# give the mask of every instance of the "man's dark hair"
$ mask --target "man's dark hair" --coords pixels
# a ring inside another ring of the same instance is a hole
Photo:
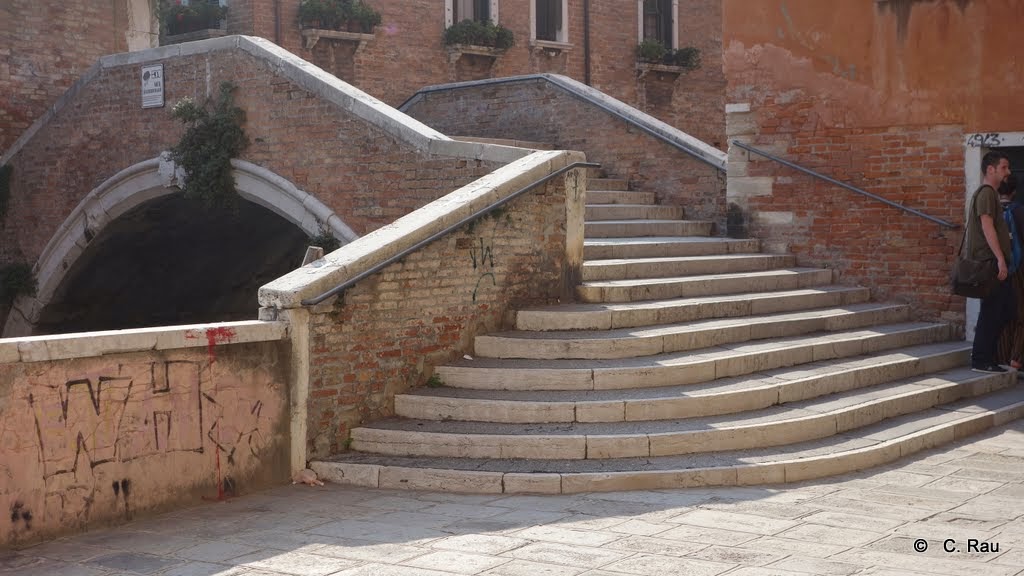
[[[1016,175],[1010,174],[1005,181],[1000,184],[998,192],[1001,196],[1013,196],[1017,189],[1017,180]]]
[[[1008,156],[998,151],[991,151],[983,155],[981,167],[982,174],[986,174],[989,166],[997,167],[1001,160],[1006,160],[1009,162]]]

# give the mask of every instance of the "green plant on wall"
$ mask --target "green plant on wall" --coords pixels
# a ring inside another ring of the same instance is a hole
[[[490,21],[482,22],[468,19],[452,25],[445,30],[444,40],[447,45],[461,44],[491,47],[498,49],[508,49],[514,45],[514,35],[512,31],[502,26],[497,25]]]
[[[187,33],[205,29],[217,29],[221,27],[221,22],[226,16],[228,8],[220,5],[219,0],[191,0],[188,4],[184,4],[179,0],[164,0],[158,3],[159,17],[163,31],[166,35],[174,35]]]
[[[15,263],[0,268],[0,304],[9,305],[20,295],[33,296],[36,294],[37,284],[35,277],[32,272],[31,266],[25,263]]]
[[[299,20],[301,28],[308,28],[334,30],[347,30],[353,32],[372,33],[374,27],[381,24],[382,20],[381,14],[360,0],[302,0],[299,5]]]
[[[236,88],[231,82],[222,82],[217,97],[201,105],[189,98],[184,98],[176,103],[172,110],[172,116],[188,126],[178,143],[171,150],[172,159],[185,171],[185,180],[182,189],[186,198],[202,200],[208,207],[234,207],[237,198],[230,160],[236,157],[248,146],[248,139],[242,127],[245,116],[244,111],[233,104],[233,94]]]
[[[675,66],[687,70],[693,70],[699,68],[701,64],[701,53],[699,49],[694,47],[687,47],[676,49],[667,48],[663,43],[656,39],[648,38],[639,44],[637,48],[639,60],[642,62]]]

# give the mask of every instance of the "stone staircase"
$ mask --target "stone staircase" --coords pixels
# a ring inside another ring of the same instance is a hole
[[[1017,374],[981,375],[967,369],[970,345],[952,338],[949,325],[912,321],[906,305],[870,302],[868,289],[834,284],[832,270],[796,267],[794,256],[760,253],[757,240],[712,237],[712,223],[685,220],[681,207],[656,205],[653,193],[629,190],[626,180],[591,177],[587,192],[585,258],[579,303],[518,311],[515,331],[476,337],[474,357],[435,369],[444,386],[416,389],[395,398],[395,417],[352,430],[352,452],[311,465],[325,479],[370,486],[489,493],[559,493],[790,482],[867,468],[1024,416],[1024,390],[1014,386]]]

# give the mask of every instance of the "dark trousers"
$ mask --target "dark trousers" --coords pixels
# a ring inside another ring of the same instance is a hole
[[[1005,326],[1010,322],[1016,319],[1017,312],[1015,298],[1010,279],[1006,279],[986,298],[981,300],[981,306],[975,331],[971,361],[973,366],[992,364],[996,362],[996,352],[999,338]]]

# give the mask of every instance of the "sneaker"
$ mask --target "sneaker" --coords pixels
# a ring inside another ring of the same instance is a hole
[[[1001,366],[993,363],[989,364],[972,364],[971,370],[975,372],[988,373],[1005,373],[1008,371]]]

